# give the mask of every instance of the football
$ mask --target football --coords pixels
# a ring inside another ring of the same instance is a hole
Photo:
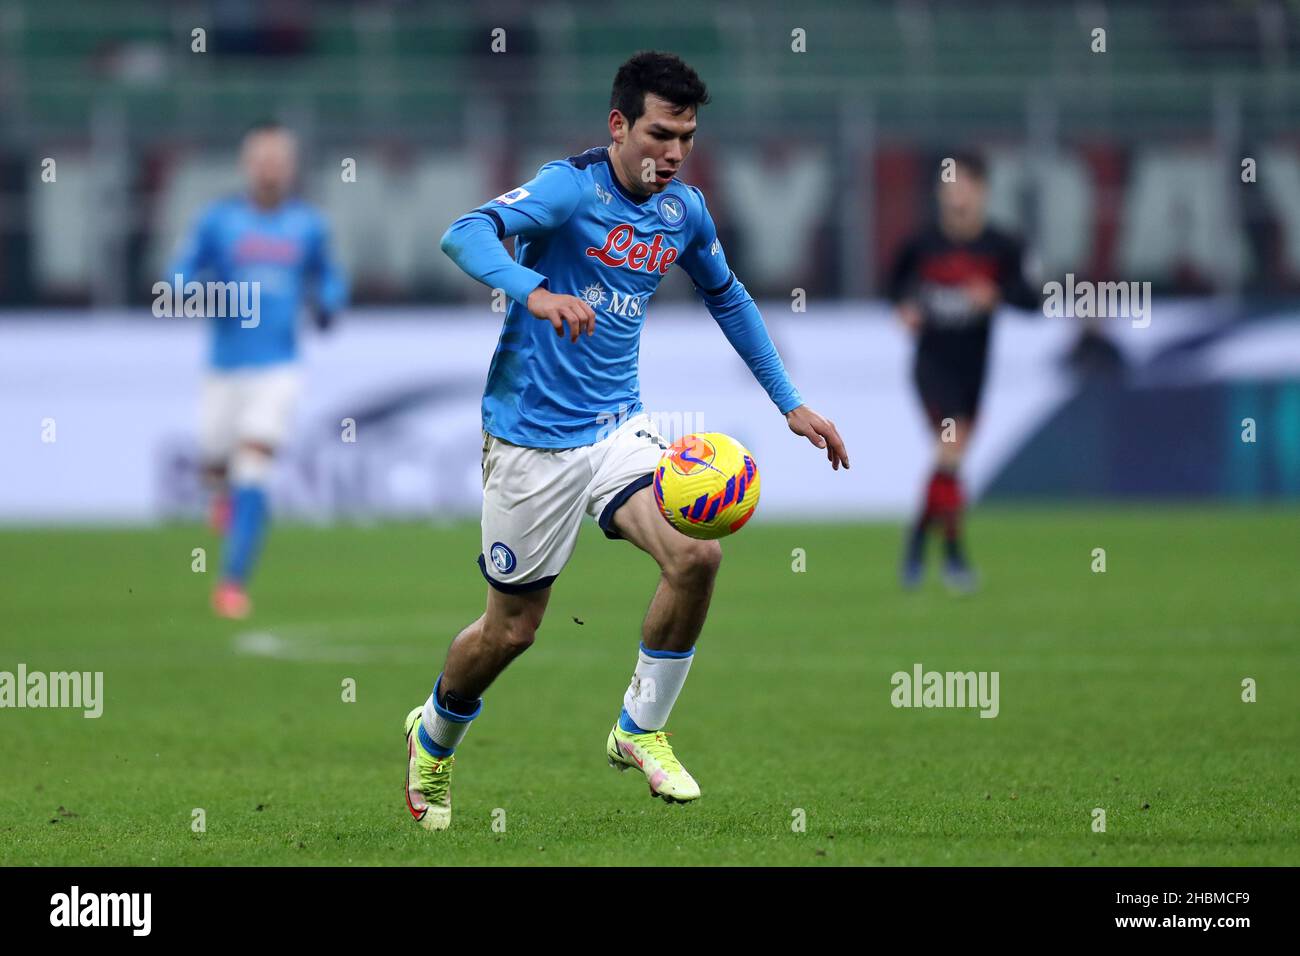
[[[671,525],[683,534],[700,539],[714,539],[724,537],[740,529],[751,517],[759,500],[760,482],[758,470],[753,458],[744,446],[726,434],[712,432],[688,435],[673,443],[662,457],[654,473],[653,490],[660,511]]]

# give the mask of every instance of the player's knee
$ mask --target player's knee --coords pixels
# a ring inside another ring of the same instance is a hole
[[[260,444],[246,443],[239,446],[234,454],[230,469],[231,480],[238,485],[251,485],[262,486],[268,482],[273,462],[272,455],[269,448]]]
[[[537,630],[540,626],[540,616],[529,611],[520,614],[507,616],[489,624],[485,623],[485,637],[504,651],[513,654],[519,654],[531,647],[535,639]]]
[[[666,575],[673,581],[686,584],[712,581],[719,570],[722,558],[722,551],[719,542],[715,540],[704,540],[686,539],[686,543],[676,547],[663,569]]]
[[[525,618],[517,618],[511,620],[504,630],[503,643],[506,649],[514,653],[521,653],[531,647],[535,639],[537,626],[532,620]]]

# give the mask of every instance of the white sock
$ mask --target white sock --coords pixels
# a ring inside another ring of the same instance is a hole
[[[472,721],[482,711],[482,700],[478,700],[478,707],[473,715],[466,716],[454,713],[444,708],[436,701],[442,677],[440,675],[430,696],[425,705],[420,726],[420,742],[428,752],[440,757],[450,756],[466,735]]]
[[[671,711],[684,684],[693,659],[694,649],[688,652],[650,651],[642,644],[639,651],[636,669],[624,699],[624,712],[634,725],[644,732],[661,730],[667,724]],[[624,725],[625,730],[631,729]]]

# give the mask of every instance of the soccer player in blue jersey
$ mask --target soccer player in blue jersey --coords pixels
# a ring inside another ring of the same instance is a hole
[[[209,315],[211,334],[210,363],[201,394],[200,445],[206,480],[214,495],[213,521],[224,534],[221,579],[213,593],[213,609],[220,617],[244,618],[252,611],[246,588],[265,533],[268,517],[267,488],[273,457],[290,424],[301,382],[298,364],[298,325],[304,304],[310,304],[315,322],[323,331],[345,303],[348,284],[331,256],[327,227],[319,211],[291,195],[297,168],[297,143],[291,131],[276,123],[259,123],[248,131],[242,144],[241,161],[248,188],[246,194],[219,200],[204,212],[167,276],[178,284],[199,281],[236,284],[241,303],[252,303],[254,315]]]
[[[644,772],[651,793],[673,803],[695,800],[700,788],[677,759],[663,730],[689,671],[722,556],[718,542],[691,539],[672,528],[656,508],[650,479],[666,444],[643,409],[639,394],[638,347],[647,304],[670,267],[683,267],[715,320],[794,431],[825,451],[833,468],[848,467],[847,452],[833,424],[806,406],[788,376],[752,299],[729,268],[701,192],[679,180],[682,165],[692,149],[698,108],[710,99],[698,75],[675,55],[642,51],[616,72],[608,122],[612,144],[543,165],[534,179],[459,218],[443,236],[441,247],[467,274],[508,294],[511,303],[489,372],[483,402],[481,571],[488,584],[486,612],[456,636],[428,701],[407,714],[407,807],[414,818],[431,831],[449,826],[452,755],[482,707],[481,695],[512,660],[530,646],[548,605],[551,587],[572,553],[584,513],[596,519],[608,538],[627,540],[653,557],[663,572],[644,620],[635,672],[605,748],[611,766]],[[517,237],[513,260],[500,243],[505,236]]]

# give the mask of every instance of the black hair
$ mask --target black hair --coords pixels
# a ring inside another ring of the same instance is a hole
[[[988,173],[986,159],[979,153],[972,150],[959,150],[950,155],[956,165],[974,178],[982,182],[987,182]]]
[[[710,103],[710,97],[705,85],[696,72],[676,55],[657,51],[640,51],[619,67],[614,80],[610,101],[610,109],[618,109],[627,119],[630,127],[645,113],[645,94],[652,93],[673,104],[677,114]]]

